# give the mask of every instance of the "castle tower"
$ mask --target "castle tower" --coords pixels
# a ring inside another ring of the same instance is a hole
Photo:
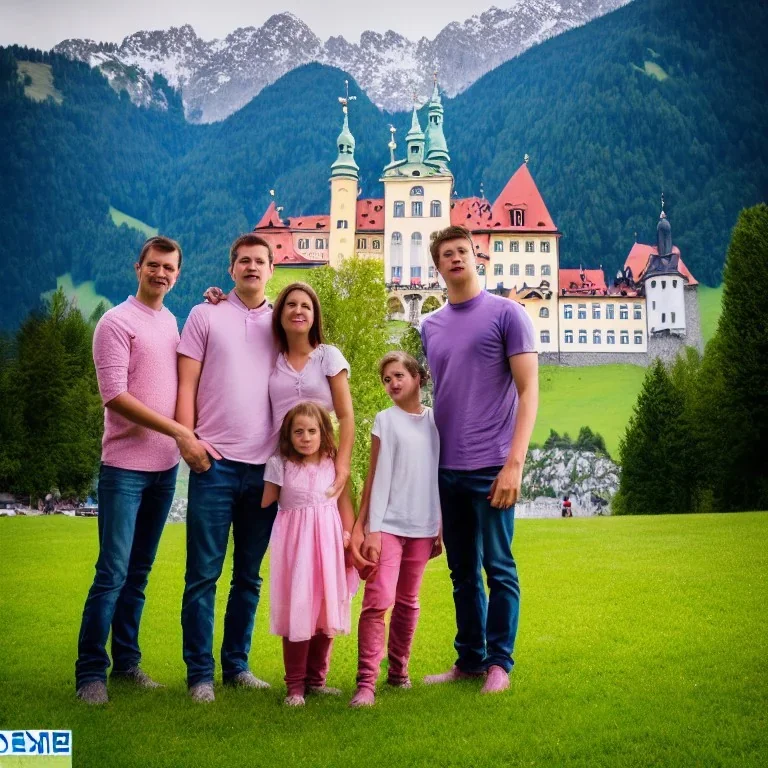
[[[331,199],[329,229],[329,266],[336,268],[342,259],[351,257],[354,253],[357,199],[359,192],[358,182],[359,176],[359,168],[354,159],[355,140],[349,128],[348,113],[348,103],[356,98],[348,96],[348,83],[346,80],[347,90],[345,97],[339,97],[344,116],[343,128],[337,139],[338,156],[331,167]]]
[[[426,153],[425,162],[429,165],[447,169],[447,164],[450,160],[447,145],[443,131],[443,119],[444,111],[438,89],[437,76],[435,74],[434,86],[428,109],[428,123],[426,131]]]
[[[412,123],[411,128],[406,136],[407,152],[407,161],[414,164],[424,162],[424,154],[425,136],[422,131],[418,116],[416,104],[414,104],[412,118]]]

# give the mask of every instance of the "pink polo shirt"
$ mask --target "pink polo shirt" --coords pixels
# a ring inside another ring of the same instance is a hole
[[[226,459],[252,464],[264,464],[275,449],[268,391],[268,381],[278,353],[271,330],[272,309],[266,302],[258,309],[248,310],[233,289],[226,300],[216,305],[205,303],[193,307],[184,327],[177,353],[203,363],[197,394],[195,432],[202,442]]]
[[[174,418],[177,390],[177,363],[176,350],[179,340],[176,319],[168,309],[153,310],[130,295],[126,301],[106,312],[96,326],[93,341],[93,355],[101,397],[105,404],[125,391],[159,414]],[[180,458],[176,443],[172,438],[134,423],[106,407],[102,448],[102,463],[123,469],[156,472],[168,470],[177,464]]]

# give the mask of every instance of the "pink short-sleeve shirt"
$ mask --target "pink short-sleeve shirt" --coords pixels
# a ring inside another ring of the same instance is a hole
[[[265,464],[276,446],[269,402],[268,382],[276,360],[276,347],[271,329],[272,309],[266,302],[256,309],[249,309],[232,290],[227,299],[216,305],[200,304],[193,308],[183,329],[178,353],[203,363],[197,392],[195,434],[212,452],[230,460],[251,464]]]

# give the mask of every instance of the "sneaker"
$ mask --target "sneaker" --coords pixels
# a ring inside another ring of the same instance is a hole
[[[255,689],[268,689],[272,686],[267,682],[255,677],[249,670],[245,670],[231,677],[224,680],[224,684],[236,687],[241,687]]]
[[[284,701],[284,705],[290,707],[301,707],[305,706],[305,701],[304,697],[298,694],[294,694],[285,697]]]
[[[211,682],[201,682],[190,687],[188,692],[193,701],[201,703],[206,703],[213,702],[215,698],[213,683]]]
[[[480,692],[484,694],[499,693],[509,688],[510,683],[509,676],[505,669],[497,665],[493,665],[488,669],[486,680]]]
[[[154,680],[138,666],[134,666],[124,671],[114,671],[110,674],[112,679],[123,680],[134,684],[141,688],[152,689],[160,688],[164,686]]]
[[[375,696],[374,691],[368,688],[359,687],[353,697],[349,702],[349,706],[353,708],[372,707],[375,703]]]
[[[444,673],[433,675],[428,675],[424,677],[423,682],[426,685],[431,685],[456,682],[464,680],[475,679],[481,677],[483,673],[468,673],[464,672],[454,665],[451,669]]]
[[[392,687],[405,690],[412,688],[412,683],[409,677],[396,677],[388,677],[387,684]]]
[[[76,695],[78,699],[86,703],[94,705],[100,705],[107,704],[109,699],[105,682],[99,680],[86,683],[77,689]]]
[[[342,692],[339,688],[332,687],[325,685],[321,686],[307,686],[306,691],[307,694],[325,695],[334,696],[340,696]]]

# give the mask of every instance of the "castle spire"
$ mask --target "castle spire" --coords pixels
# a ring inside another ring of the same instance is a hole
[[[407,150],[407,161],[410,163],[422,163],[424,158],[424,154],[425,136],[421,128],[418,116],[417,107],[416,96],[414,93],[414,103],[412,117],[412,124],[410,129],[406,136]]]
[[[440,97],[437,76],[435,71],[433,91],[428,108],[428,121],[426,135],[425,157],[427,162],[436,164],[443,167],[447,170],[447,164],[450,160],[447,145],[443,131],[443,119],[444,111]]]
[[[338,156],[332,165],[331,177],[345,177],[359,179],[359,168],[354,159],[355,140],[349,128],[348,109],[350,101],[357,100],[354,96],[349,97],[349,82],[345,79],[345,96],[338,98],[344,115],[344,120],[342,130],[337,139]]]

